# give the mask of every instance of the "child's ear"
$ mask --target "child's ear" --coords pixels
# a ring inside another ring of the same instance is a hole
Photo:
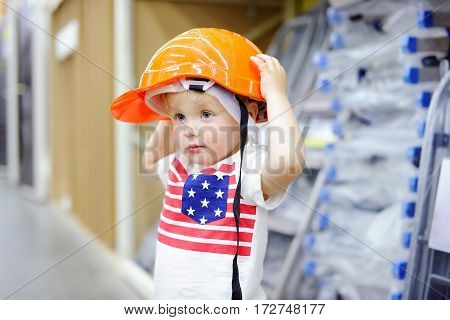
[[[257,102],[251,101],[247,104],[247,106],[249,113],[252,117],[255,120],[257,116],[258,110],[259,109],[258,106]]]
[[[239,96],[244,102],[246,106],[251,117],[252,117],[255,121],[257,116],[259,108],[258,104],[255,100],[248,98],[249,97],[239,95]]]

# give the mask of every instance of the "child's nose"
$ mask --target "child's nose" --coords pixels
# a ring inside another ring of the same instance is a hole
[[[191,121],[186,123],[185,132],[186,136],[198,136],[198,134],[199,130],[197,125],[196,124],[196,123]]]

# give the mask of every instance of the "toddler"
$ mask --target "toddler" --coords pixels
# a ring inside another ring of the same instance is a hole
[[[278,60],[262,53],[245,38],[224,29],[201,28],[188,31],[198,36],[193,39],[203,39],[210,35],[208,46],[213,46],[225,61],[227,50],[237,57],[238,49],[228,44],[237,40],[242,47],[239,65],[250,70],[253,78],[244,88],[252,87],[256,82],[260,100],[250,92],[238,92],[220,80],[217,69],[213,74],[197,65],[198,72],[195,76],[187,72],[150,89],[138,91],[146,106],[152,113],[152,120],[160,120],[146,147],[144,162],[146,169],[157,171],[166,190],[158,228],[154,278],[155,278],[155,299],[266,299],[261,283],[268,231],[267,226],[268,210],[273,209],[283,201],[287,187],[302,172],[304,165],[304,155],[299,128],[286,94],[286,74]],[[268,146],[259,143],[256,122],[268,121]],[[122,120],[132,122],[124,116],[126,108],[120,105]],[[213,54],[204,48],[203,61]],[[175,46],[172,39],[165,48]],[[219,42],[227,37],[224,48]],[[198,44],[194,46],[191,40],[185,40],[198,50]],[[155,68],[155,55],[150,64]],[[229,67],[232,61],[221,62]],[[201,57],[193,57],[197,64]],[[185,51],[185,60],[191,59]]]

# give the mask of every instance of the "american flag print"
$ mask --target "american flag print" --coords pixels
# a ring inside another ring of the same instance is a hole
[[[181,213],[184,214],[200,224],[205,224],[224,218],[226,213],[226,210],[228,194],[229,176],[219,171],[218,171],[213,174],[206,174],[200,175],[196,173],[188,176],[183,189]]]
[[[236,161],[231,164],[223,163],[217,169],[209,167],[190,175],[179,160],[175,156],[169,167],[167,185],[158,230],[158,241],[167,245],[181,249],[195,251],[222,254],[235,255],[237,240],[236,233],[236,227],[233,210],[233,203],[237,185],[236,172]],[[239,227],[239,243],[238,256],[250,256],[256,216],[256,206],[244,203],[241,195]]]

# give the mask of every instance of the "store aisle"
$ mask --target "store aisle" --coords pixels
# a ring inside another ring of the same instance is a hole
[[[111,259],[99,246],[97,240],[92,242],[45,273],[38,275],[64,257],[68,255],[85,243],[90,240],[76,228],[70,220],[63,217],[63,213],[56,212],[47,206],[39,205],[23,196],[21,191],[0,179],[0,297],[11,299],[141,299],[125,281],[118,271]]]

